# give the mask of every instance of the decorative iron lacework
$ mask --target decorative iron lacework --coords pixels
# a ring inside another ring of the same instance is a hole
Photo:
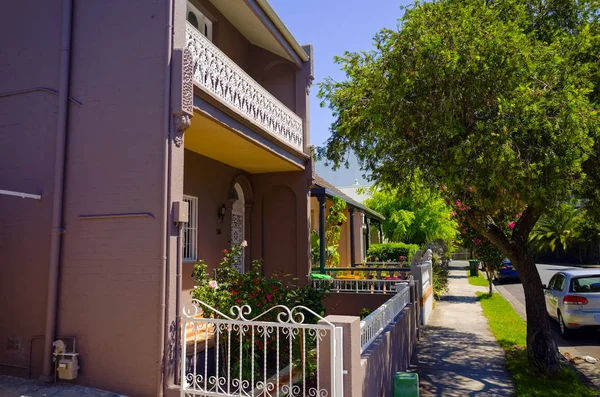
[[[236,109],[250,119],[254,121],[271,134],[298,150],[303,151],[303,128],[302,119],[283,104],[267,91],[231,60],[209,40],[188,23],[186,28],[187,48],[192,53],[193,63],[193,74],[194,82]]]
[[[239,246],[242,242],[244,238],[243,234],[244,228],[244,216],[239,214],[233,213],[231,223],[231,246]],[[235,266],[236,270],[241,273],[244,273],[244,252],[242,251],[241,255],[237,259]]]
[[[184,304],[182,320],[183,335],[181,373],[181,396],[266,397],[343,397],[342,374],[342,333],[335,331],[336,326],[306,307],[300,306],[289,308],[281,305],[275,306],[257,315],[252,314],[249,305],[231,306],[228,316],[198,299]],[[304,320],[308,316],[321,320],[317,325]],[[204,311],[208,309],[212,315],[204,317]],[[240,360],[240,357],[250,357],[250,360]],[[327,377],[321,376],[327,371],[331,371]]]

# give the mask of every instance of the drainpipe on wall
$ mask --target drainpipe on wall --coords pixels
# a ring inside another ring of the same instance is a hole
[[[65,166],[66,152],[66,143],[68,124],[68,113],[70,74],[72,11],[73,0],[62,0],[62,17],[59,80],[59,91],[56,144],[52,221],[50,255],[48,279],[43,365],[43,370],[40,379],[45,382],[51,382],[53,378],[52,352],[56,329],[57,305],[60,266],[61,246],[62,234],[64,230],[62,226]]]
[[[166,373],[168,366],[168,356],[167,351],[169,334],[166,329],[167,311],[167,295],[169,280],[169,271],[168,266],[170,245],[169,241],[170,235],[169,231],[170,227],[170,207],[171,158],[172,154],[170,137],[171,121],[170,106],[171,100],[170,96],[171,90],[171,64],[173,40],[173,0],[167,0],[167,23],[165,31],[166,45],[166,50],[164,68],[164,94],[163,111],[164,119],[163,130],[164,134],[162,138],[166,149],[164,154],[162,168],[164,172],[162,205],[163,215],[161,250],[163,256],[161,265],[160,282],[159,320],[158,325],[159,329],[158,356],[158,372],[157,395],[161,397],[166,395],[168,386],[166,380]]]
[[[181,302],[182,280],[182,232],[184,224],[182,223],[178,223],[177,228],[177,258],[176,281],[176,301],[175,306],[177,311],[176,316],[176,324],[175,328],[177,331],[177,335],[181,335]],[[179,337],[175,339],[178,344],[175,348],[175,372],[174,376],[175,384],[179,384],[179,371],[181,363],[181,355],[182,351],[181,346],[181,338]]]

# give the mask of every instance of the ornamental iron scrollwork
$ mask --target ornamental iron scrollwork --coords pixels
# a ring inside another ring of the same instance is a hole
[[[192,56],[192,68],[194,82],[240,112],[275,137],[298,150],[303,152],[304,144],[302,119],[278,100],[231,60],[209,40],[188,23],[186,30],[187,48]]]

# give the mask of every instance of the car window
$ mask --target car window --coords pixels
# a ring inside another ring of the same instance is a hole
[[[591,275],[589,276],[578,277],[572,279],[570,285],[570,292],[600,292],[600,275]]]
[[[554,284],[552,289],[559,291],[561,291],[562,290],[564,285],[565,277],[563,274],[557,274],[556,277],[555,281],[554,279]]]
[[[551,290],[554,289],[554,284],[557,277],[557,275],[554,275],[550,280],[547,286],[547,289]]]

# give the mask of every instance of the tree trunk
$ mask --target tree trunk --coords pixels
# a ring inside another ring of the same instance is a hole
[[[493,273],[492,268],[490,265],[489,267],[487,263],[484,263],[484,267],[486,274],[486,278],[488,282],[489,292],[488,292],[490,296],[493,294],[492,281],[493,283]]]
[[[515,251],[509,258],[517,270],[522,281],[526,303],[527,327],[527,349],[528,355],[534,364],[538,367],[541,372],[550,375],[556,374],[560,369],[559,352],[551,330],[546,310],[544,294],[543,293],[542,283],[533,258],[527,254],[527,247],[516,247]]]

